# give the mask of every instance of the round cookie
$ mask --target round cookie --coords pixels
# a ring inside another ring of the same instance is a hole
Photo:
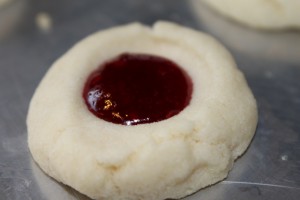
[[[264,29],[277,29],[296,28],[300,27],[300,0],[203,0],[213,8],[222,14],[241,23],[245,24],[252,27]]]
[[[300,58],[299,54],[300,50],[300,42],[299,33],[296,31],[280,31],[271,33],[267,31],[258,31],[255,29],[248,29],[243,26],[225,18],[222,16],[217,14],[203,2],[199,2],[199,0],[190,0],[190,7],[199,23],[207,31],[216,37],[227,47],[249,57],[257,59],[265,59],[272,60],[275,62],[279,62],[300,63]],[[261,66],[253,66],[250,71],[261,70]]]
[[[57,61],[51,67],[39,85],[31,101],[27,119],[29,147],[34,159],[45,172],[58,181],[70,186],[94,199],[151,199],[160,200],[168,198],[180,198],[225,178],[232,166],[234,160],[244,152],[249,144],[254,134],[257,122],[257,110],[255,100],[242,74],[237,68],[230,54],[216,41],[211,37],[205,34],[167,22],[156,22],[152,28],[136,23],[113,28],[93,34],[77,44]],[[177,115],[162,121],[134,126],[128,126],[111,123],[98,118],[89,111],[82,96],[84,85],[89,75],[103,63],[123,53],[129,52],[155,55],[167,58],[178,64],[191,78],[193,85],[193,92],[189,105]]]

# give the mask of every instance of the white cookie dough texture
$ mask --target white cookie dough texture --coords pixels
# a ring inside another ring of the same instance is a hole
[[[34,159],[45,172],[58,181],[70,186],[94,199],[129,199],[158,200],[183,197],[225,178],[232,166],[235,159],[243,153],[249,144],[255,132],[257,121],[257,113],[256,102],[242,74],[237,68],[235,63],[228,51],[214,39],[206,34],[167,22],[156,22],[152,28],[136,23],[117,27],[95,33],[78,43],[57,61],[51,67],[39,85],[31,101],[27,120],[29,148]],[[143,53],[162,56],[174,61],[188,73],[193,83],[193,94],[189,105],[177,115],[169,119],[154,123],[129,126],[114,124],[97,118],[88,110],[82,97],[82,90],[89,74],[97,68],[102,63],[124,52],[137,53]]]
[[[252,27],[264,29],[273,29],[300,28],[300,0],[202,0],[225,16]]]

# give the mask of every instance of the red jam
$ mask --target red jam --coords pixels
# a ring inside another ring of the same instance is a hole
[[[146,123],[156,122],[167,119],[177,114],[185,108],[190,102],[192,90],[192,82],[185,72],[181,70],[179,66],[168,59],[153,55],[124,53],[113,59],[103,64],[89,76],[84,88],[83,97],[89,110],[98,117],[109,122],[126,125],[134,125]]]

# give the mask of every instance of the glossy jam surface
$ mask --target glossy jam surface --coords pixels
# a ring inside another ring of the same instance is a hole
[[[185,108],[190,102],[192,90],[192,84],[190,79],[185,72],[182,71],[178,65],[168,59],[156,56],[144,54],[133,54],[125,53],[105,63],[90,75],[84,87],[83,96],[89,110],[98,117],[109,122],[126,125],[134,125],[155,122],[167,119],[177,114]]]

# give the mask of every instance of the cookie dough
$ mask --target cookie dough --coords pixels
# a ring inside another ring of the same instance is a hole
[[[264,29],[277,29],[296,28],[300,28],[300,0],[202,0],[213,8],[222,14],[241,23],[245,24],[252,27]]]
[[[213,38],[203,33],[168,22],[156,22],[152,28],[135,23],[117,27],[95,33],[77,44],[53,64],[39,85],[31,101],[27,119],[29,148],[34,159],[45,172],[58,181],[70,186],[94,199],[129,199],[160,200],[168,198],[181,198],[225,178],[232,166],[235,159],[243,153],[248,146],[254,134],[257,122],[257,110],[255,100],[242,74],[237,68],[235,63],[228,51]],[[119,125],[99,119],[89,111],[82,97],[82,91],[87,78],[100,64],[125,52],[150,54],[168,58],[183,68],[191,78],[193,83],[193,92],[190,103],[187,107],[178,114],[168,119],[157,122],[132,126]]]
[[[300,39],[298,31],[279,31],[271,33],[268,31],[258,31],[255,29],[249,29],[223,17],[224,16],[218,15],[203,2],[199,2],[199,0],[190,0],[190,7],[200,26],[208,32],[213,35],[227,47],[233,51],[237,51],[241,55],[245,56],[249,58],[268,60],[272,60],[272,62],[277,62],[300,63],[300,58],[299,54],[300,50]],[[256,70],[262,71],[261,66],[257,65],[253,65],[251,71]]]

